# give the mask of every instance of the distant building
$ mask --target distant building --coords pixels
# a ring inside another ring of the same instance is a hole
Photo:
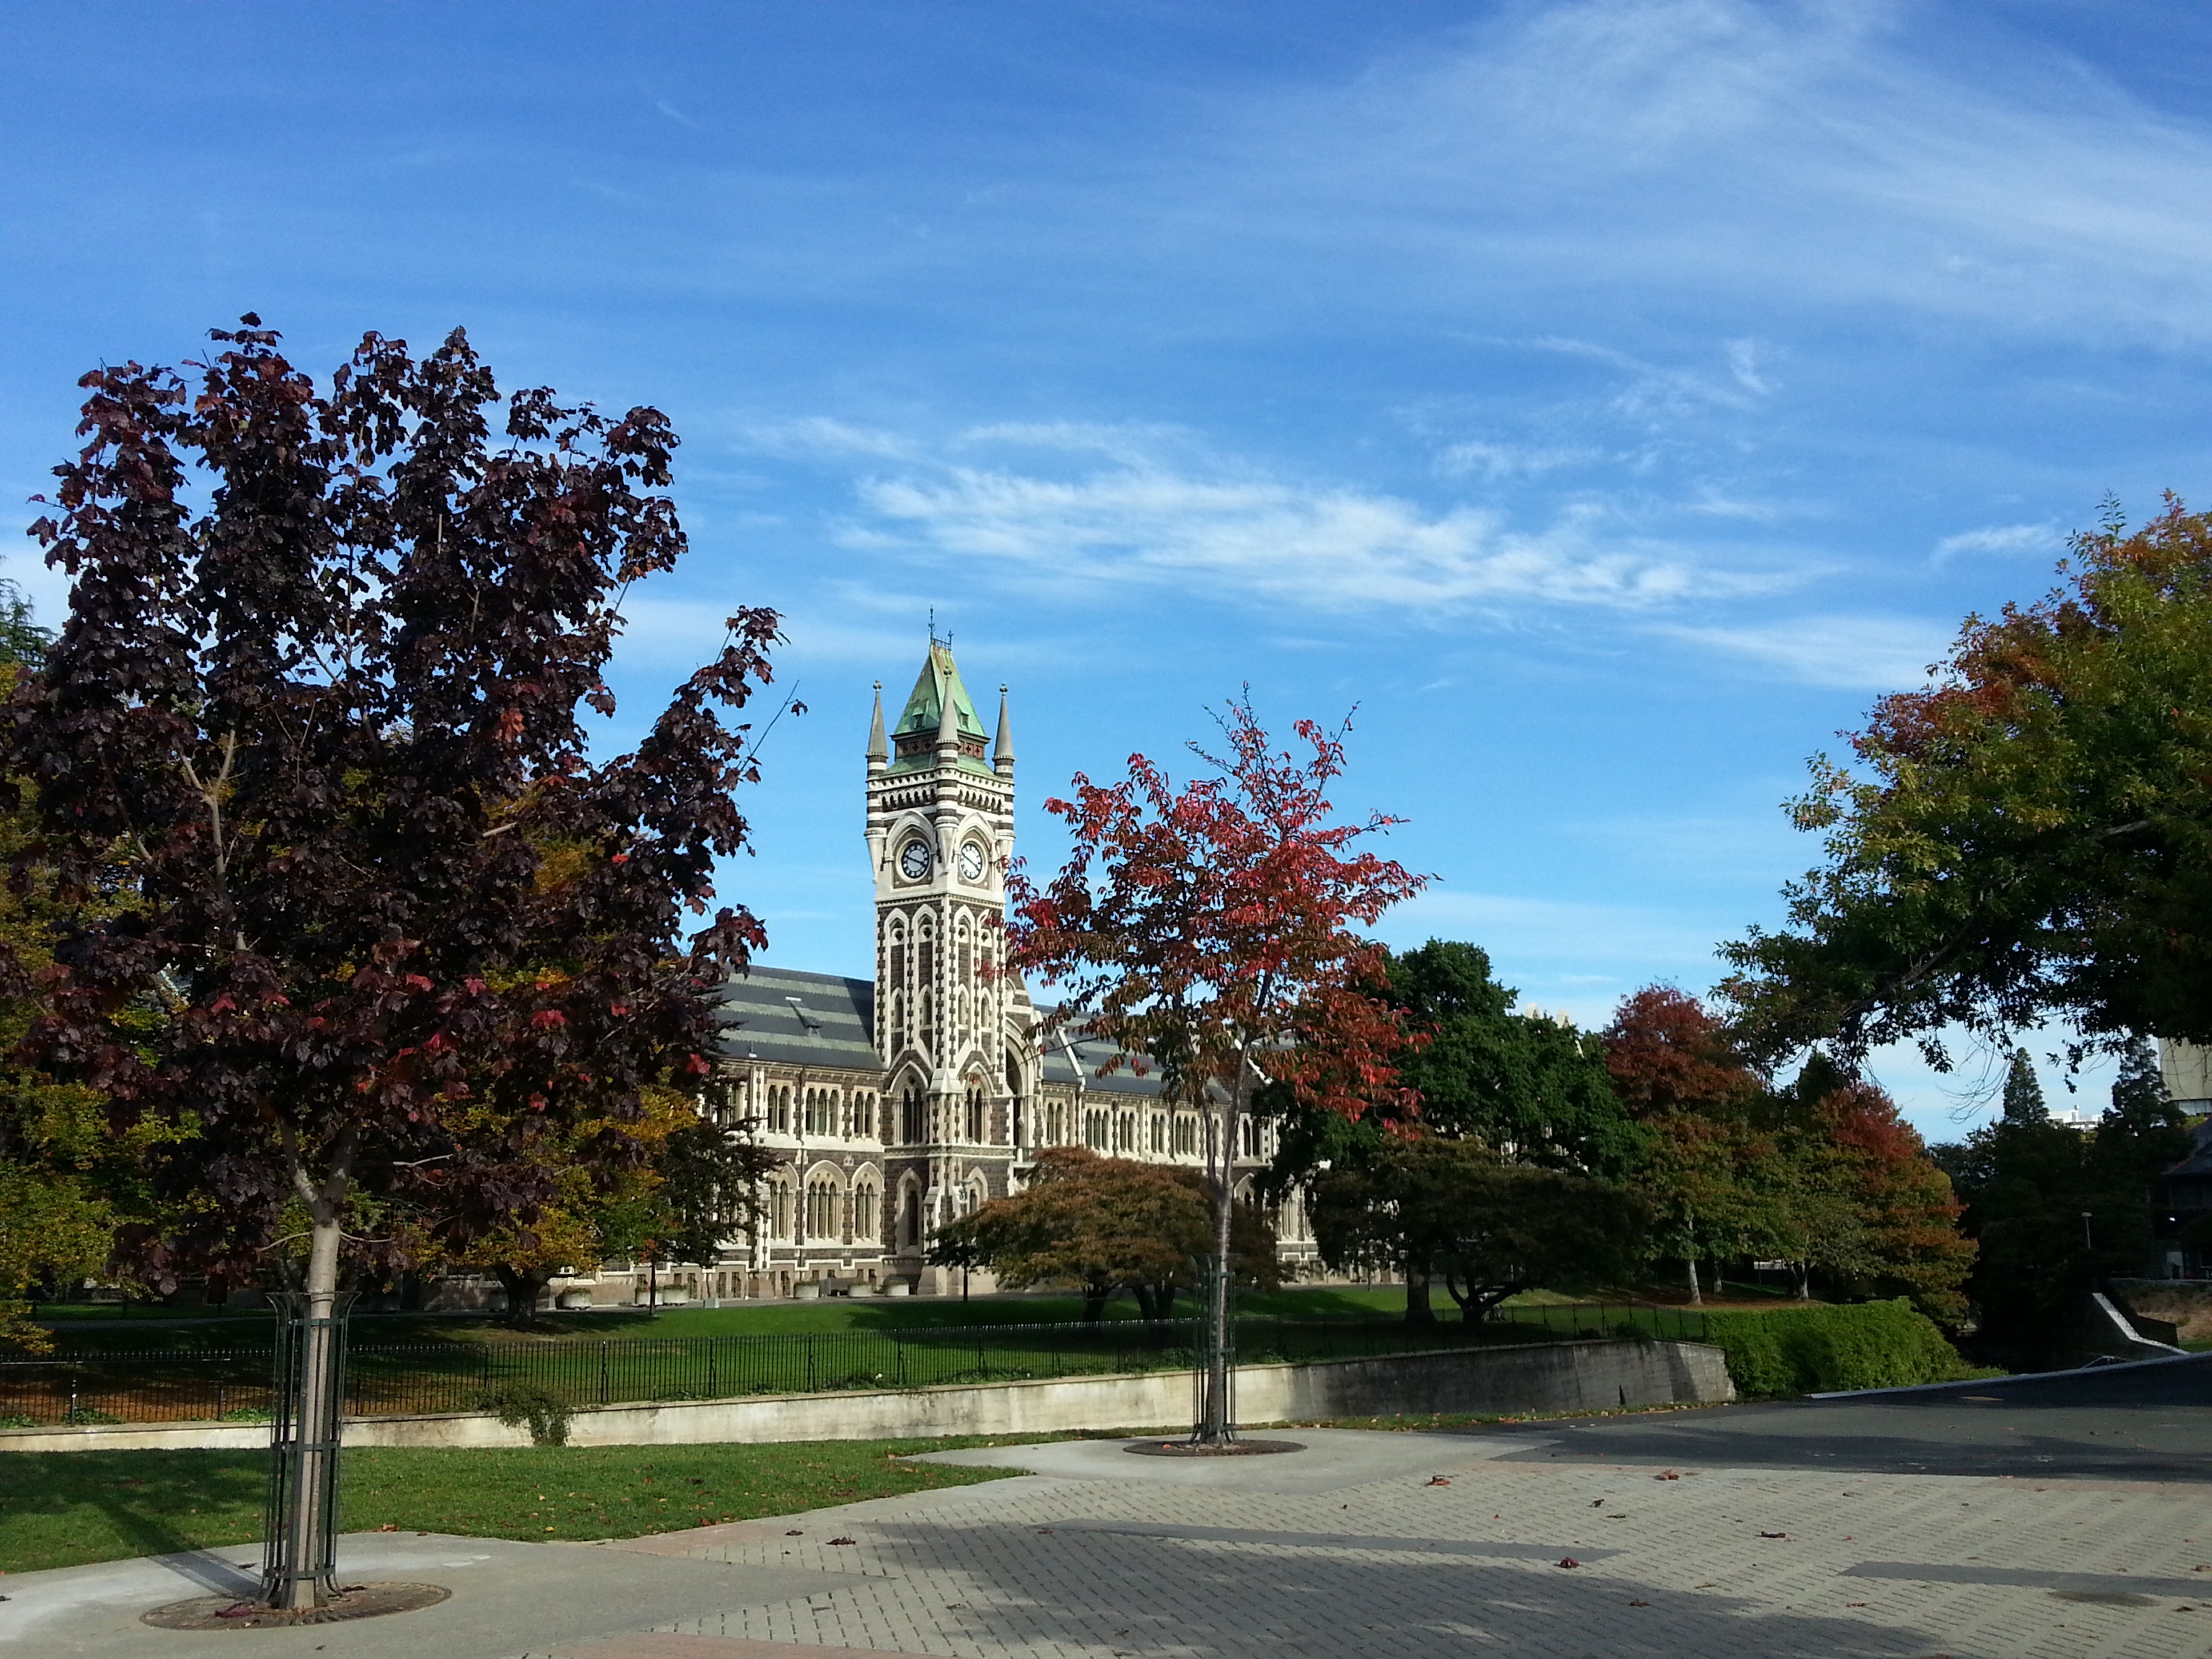
[[[2166,1172],[2161,1181],[2159,1231],[2166,1277],[2212,1278],[2212,1250],[2183,1244],[2179,1237],[2191,1224],[2212,1213],[2212,1050],[2182,1040],[2159,1040],[2161,1079],[2167,1097],[2193,1118],[2191,1153]]]

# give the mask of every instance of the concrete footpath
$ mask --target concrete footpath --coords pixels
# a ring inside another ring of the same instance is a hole
[[[453,1588],[452,1601],[420,1613],[295,1631],[179,1634],[137,1624],[146,1607],[198,1592],[252,1552],[11,1576],[0,1611],[0,1656],[422,1653],[444,1659],[837,1659],[838,1654],[969,1656],[973,1659],[1188,1659],[1194,1656],[1656,1655],[1982,1659],[2212,1654],[2212,1505],[2193,1484],[1552,1461],[1547,1425],[1485,1437],[1280,1430],[1305,1452],[1200,1463],[1132,1455],[1113,1441],[936,1454],[945,1461],[1020,1466],[1035,1473],[987,1485],[600,1546],[538,1545],[384,1535],[346,1540],[346,1576],[424,1579]]]

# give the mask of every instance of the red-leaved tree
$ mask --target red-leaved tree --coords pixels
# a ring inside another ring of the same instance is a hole
[[[1158,1070],[1164,1096],[1202,1114],[1213,1212],[1212,1261],[1205,1287],[1207,1336],[1194,1440],[1208,1446],[1232,1440],[1229,1285],[1238,1144],[1255,1088],[1270,1082],[1287,1087],[1304,1106],[1356,1117],[1398,1086],[1395,1062],[1407,1039],[1399,1015],[1383,1001],[1384,953],[1358,932],[1428,881],[1354,844],[1401,821],[1380,813],[1339,823],[1326,792],[1346,765],[1343,734],[1304,720],[1296,725],[1298,752],[1274,750],[1244,694],[1222,713],[1224,754],[1190,747],[1211,771],[1180,787],[1143,754],[1131,756],[1126,781],[1103,787],[1078,774],[1072,798],[1045,803],[1069,828],[1075,847],[1065,867],[1042,889],[1015,872],[1010,878],[1009,968],[1034,974],[1061,992],[1060,1018],[1118,1046],[1112,1065]]]
[[[161,1122],[149,1173],[165,1220],[119,1240],[128,1267],[161,1286],[189,1272],[245,1283],[303,1234],[306,1341],[294,1406],[289,1504],[265,1570],[270,1599],[297,1609],[332,1593],[325,1539],[337,1453],[333,1305],[348,1260],[393,1267],[394,1232],[426,1234],[454,1250],[497,1224],[525,1230],[554,1191],[552,1158],[615,1170],[642,1158],[641,1096],[653,1086],[697,1087],[714,1030],[709,989],[763,939],[744,910],[708,912],[713,863],[745,842],[733,791],[751,776],[742,732],[720,718],[768,676],[775,613],[741,611],[720,655],[680,687],[631,753],[590,760],[583,710],[614,710],[604,678],[628,585],[673,566],[685,545],[666,487],[675,435],[650,408],[614,420],[530,389],[505,399],[502,436],[487,416],[502,400],[459,331],[424,358],[371,334],[322,390],[250,315],[190,377],[131,363],[87,375],[81,455],[59,468],[54,511],[32,531],[73,583],[67,623],[9,709],[4,768],[30,782],[36,829],[15,874],[84,894],[124,873],[126,902],[88,909],[56,945],[29,1045],[47,1067],[106,1094],[118,1127]]]

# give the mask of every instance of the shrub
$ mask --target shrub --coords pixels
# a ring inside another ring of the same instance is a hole
[[[485,1389],[474,1398],[477,1409],[495,1413],[504,1425],[517,1426],[527,1424],[532,1444],[541,1446],[566,1446],[574,1408],[567,1398],[550,1390],[531,1385],[509,1383]]]
[[[34,1416],[23,1413],[0,1413],[0,1429],[32,1428],[41,1426],[41,1419]]]
[[[1740,1394],[1753,1398],[1965,1380],[1971,1373],[1936,1325],[1903,1297],[1890,1302],[1750,1313],[1716,1313],[1705,1316],[1705,1340],[1723,1349],[1729,1374]]]

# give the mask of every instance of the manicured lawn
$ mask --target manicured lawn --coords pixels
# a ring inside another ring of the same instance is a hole
[[[793,1334],[1011,1324],[1074,1322],[1083,1316],[1079,1297],[1057,1295],[1007,1295],[986,1297],[836,1297],[819,1302],[753,1304],[738,1306],[547,1315],[522,1328],[494,1318],[362,1315],[352,1322],[352,1341],[362,1347],[488,1340],[508,1341]],[[138,1309],[128,1326],[82,1328],[79,1317],[123,1317],[116,1307],[53,1310],[58,1349],[67,1352],[222,1350],[264,1347],[270,1340],[268,1318],[239,1312],[183,1322],[174,1309]],[[1239,1297],[1242,1312],[1296,1317],[1370,1317],[1402,1310],[1403,1290],[1395,1287],[1309,1287]],[[1136,1320],[1134,1300],[1122,1296],[1108,1305],[1107,1318]],[[1184,1297],[1176,1311],[1192,1315],[1195,1304]]]
[[[436,1532],[524,1540],[629,1537],[991,1480],[1017,1472],[894,1462],[897,1454],[1017,1441],[975,1438],[642,1448],[544,1448],[441,1450],[363,1449],[346,1453],[341,1481],[342,1529]],[[0,1572],[15,1572],[155,1553],[251,1543],[261,1536],[267,1464],[265,1454],[204,1451],[0,1453]]]

